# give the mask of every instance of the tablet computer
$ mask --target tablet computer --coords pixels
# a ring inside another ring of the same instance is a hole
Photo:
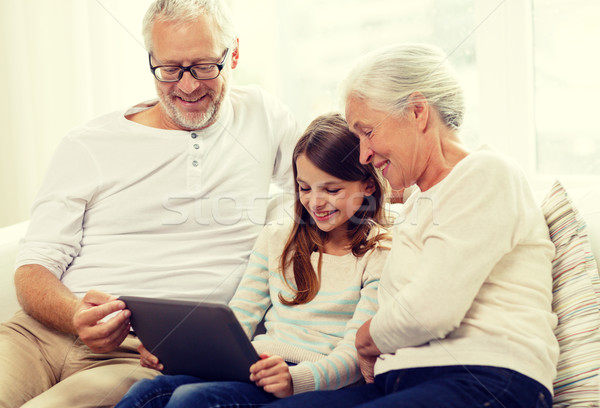
[[[120,300],[124,301],[131,312],[130,322],[133,330],[147,349],[158,358],[164,367],[163,374],[181,374],[192,375],[208,381],[240,381],[249,382],[249,367],[260,358],[230,308],[225,304],[148,298],[128,296],[120,296]]]

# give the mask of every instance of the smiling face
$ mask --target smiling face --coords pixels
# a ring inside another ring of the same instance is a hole
[[[159,120],[161,127],[166,129],[187,130],[197,130],[210,126],[216,121],[221,103],[226,93],[229,71],[227,67],[236,68],[238,55],[237,50],[230,50],[230,55],[225,62],[225,67],[217,78],[209,80],[197,80],[186,71],[180,81],[167,83],[155,79],[158,96],[160,101]],[[221,63],[226,50],[217,41],[215,24],[212,18],[201,16],[198,20],[192,23],[178,23],[159,20],[155,22],[152,32],[152,65],[172,65],[185,66],[201,63]]]
[[[348,241],[347,232],[348,222],[356,212],[363,205],[364,197],[373,194],[375,187],[367,181],[346,181],[335,177],[321,170],[308,159],[305,154],[301,154],[296,160],[297,180],[299,191],[299,200],[321,231],[328,232],[330,240],[344,243]]]
[[[351,131],[360,138],[360,160],[361,164],[373,163],[374,167],[379,170],[388,181],[393,189],[403,189],[416,183],[420,174],[417,167],[419,143],[418,131],[409,114],[402,117],[371,108],[363,99],[350,96],[347,101],[346,108],[346,117]]]

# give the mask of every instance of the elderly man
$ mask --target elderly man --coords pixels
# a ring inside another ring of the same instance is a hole
[[[273,180],[285,189],[292,187],[291,154],[298,132],[294,118],[274,98],[254,86],[230,87],[231,72],[237,65],[239,56],[238,43],[227,11],[218,0],[157,0],[151,5],[144,20],[143,33],[159,99],[97,118],[68,134],[60,144],[33,207],[30,226],[17,257],[15,281],[22,310],[0,327],[0,407],[97,407],[114,405],[135,380],[156,375],[156,371],[139,367],[138,341],[129,329],[129,312],[117,297],[121,295],[228,301],[236,288],[255,239],[265,220],[269,186]]]

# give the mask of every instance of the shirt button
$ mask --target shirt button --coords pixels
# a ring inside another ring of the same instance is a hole
[[[199,145],[198,144],[194,144],[193,146],[195,149],[199,149]]]
[[[199,161],[194,160],[192,163],[193,166],[196,167],[197,167],[199,163],[197,162]]]
[[[193,139],[197,138],[197,134],[196,133],[192,133],[191,136]]]

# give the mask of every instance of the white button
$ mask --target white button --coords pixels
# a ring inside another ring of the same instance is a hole
[[[198,144],[194,144],[193,146],[195,149],[199,149],[199,145]]]
[[[196,167],[197,167],[199,163],[197,162],[199,161],[194,160],[192,163],[193,166]]]
[[[192,133],[191,136],[193,139],[197,138],[197,134],[196,133]]]

